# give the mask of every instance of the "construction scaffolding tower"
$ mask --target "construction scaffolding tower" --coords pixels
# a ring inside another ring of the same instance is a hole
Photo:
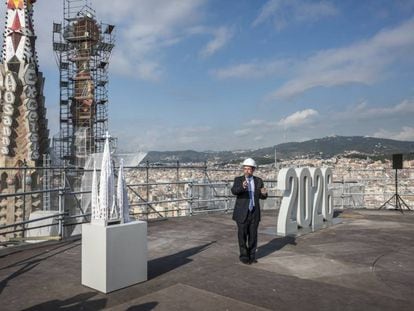
[[[60,131],[59,136],[54,138],[54,151],[61,163],[83,167],[86,159],[90,154],[103,151],[104,141],[104,135],[108,129],[108,93],[107,89],[109,61],[115,40],[114,25],[106,24],[97,21],[89,0],[63,0],[64,14],[63,23],[53,23],[53,48],[56,55],[60,76]]]

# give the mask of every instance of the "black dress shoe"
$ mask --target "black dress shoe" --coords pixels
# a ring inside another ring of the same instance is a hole
[[[250,264],[250,261],[247,259],[240,259],[240,263],[241,262],[244,264]]]
[[[257,259],[253,259],[249,260],[250,265],[251,264],[256,263],[258,263]]]

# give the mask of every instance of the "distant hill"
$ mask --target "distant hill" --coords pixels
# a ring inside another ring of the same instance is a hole
[[[311,158],[330,158],[334,156],[355,157],[362,157],[383,158],[395,153],[411,154],[410,159],[414,151],[414,142],[406,141],[400,141],[388,139],[358,136],[331,136],[318,139],[314,139],[302,142],[292,142],[279,144],[275,146],[257,149],[258,150],[234,151],[206,152],[199,152],[191,150],[179,151],[150,151],[143,161],[166,163],[170,163],[178,161],[182,163],[195,162],[202,162],[212,160],[221,163],[239,163],[241,159],[248,157],[255,158],[261,164],[274,163],[274,152],[276,148],[278,159]]]

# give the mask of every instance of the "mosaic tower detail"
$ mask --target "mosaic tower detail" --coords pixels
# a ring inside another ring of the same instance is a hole
[[[38,71],[37,58],[35,47],[35,34],[33,26],[33,5],[36,0],[7,0],[7,8],[2,55],[2,61],[0,65],[1,118],[0,123],[0,167],[17,167],[24,163],[33,167],[40,165],[43,154],[47,153],[49,142],[43,92],[44,79],[42,73]]]

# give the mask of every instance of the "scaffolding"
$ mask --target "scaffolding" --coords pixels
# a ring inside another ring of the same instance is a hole
[[[64,14],[63,23],[53,23],[53,45],[59,69],[60,105],[60,129],[59,136],[54,138],[53,144],[55,153],[58,157],[60,164],[64,163],[80,167],[84,166],[86,159],[90,154],[102,152],[104,144],[104,135],[108,129],[108,92],[107,88],[108,80],[108,66],[115,40],[114,25],[98,22],[89,0],[63,0]]]

